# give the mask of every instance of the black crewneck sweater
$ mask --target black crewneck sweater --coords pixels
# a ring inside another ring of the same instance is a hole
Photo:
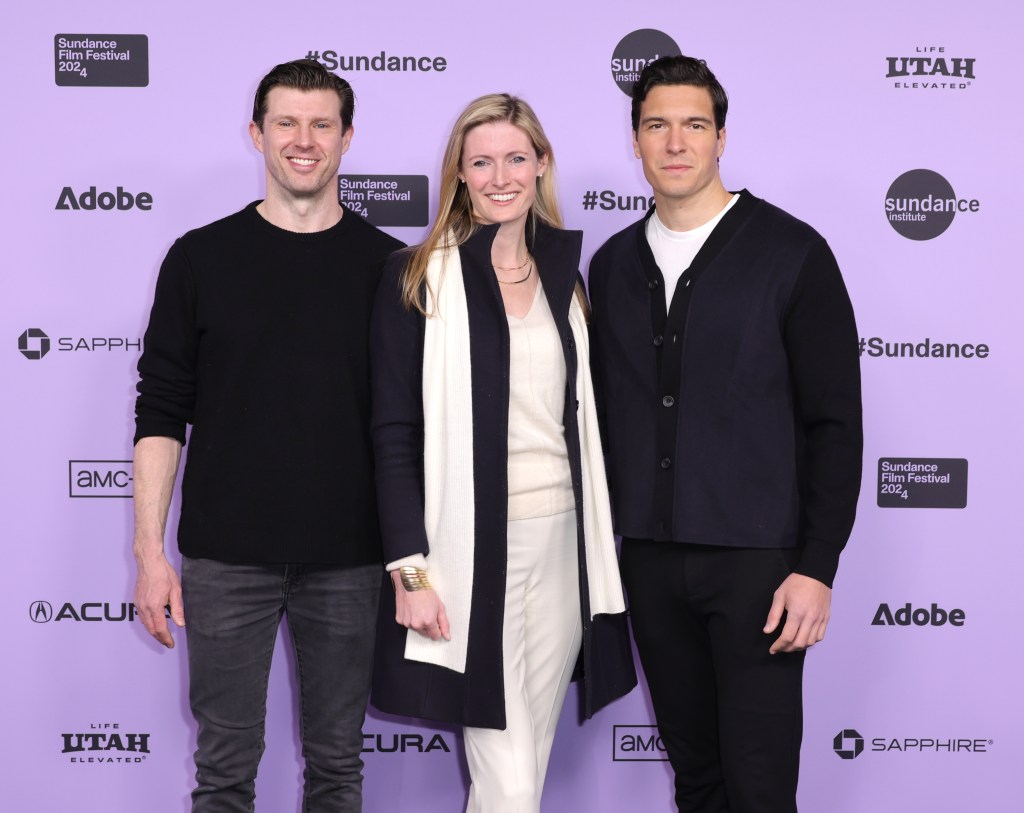
[[[162,266],[139,369],[135,441],[148,436],[167,436],[184,444],[186,424],[193,424],[182,487],[182,512],[178,534],[179,548],[186,556],[233,562],[290,562],[356,565],[381,561],[369,424],[368,328],[372,302],[384,259],[402,244],[348,211],[334,227],[317,233],[293,233],[274,226],[259,216],[254,202],[240,212],[184,235],[173,244]]]

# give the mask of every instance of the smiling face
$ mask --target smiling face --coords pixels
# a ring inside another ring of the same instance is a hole
[[[267,107],[262,129],[254,123],[250,123],[250,134],[257,149],[263,154],[265,159],[268,200],[285,201],[307,200],[313,202],[329,199],[337,200],[334,182],[342,155],[348,150],[354,128],[343,131],[338,94],[332,90],[306,91],[279,86],[271,89],[267,96]]]
[[[725,193],[719,174],[718,159],[725,149],[725,129],[716,132],[711,94],[704,88],[687,85],[657,85],[650,90],[641,105],[638,128],[634,133],[634,149],[636,157],[642,161],[645,176],[651,185],[659,208],[690,203],[705,197]]]
[[[548,164],[547,156],[538,156],[527,133],[507,121],[479,125],[470,130],[465,137],[459,175],[460,180],[465,182],[476,221],[488,224],[524,224],[536,196],[537,177],[545,172]]]

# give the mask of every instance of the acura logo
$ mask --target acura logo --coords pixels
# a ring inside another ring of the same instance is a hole
[[[31,620],[37,623],[43,623],[48,622],[52,619],[53,613],[52,607],[50,603],[46,601],[35,601],[31,603],[29,612]]]

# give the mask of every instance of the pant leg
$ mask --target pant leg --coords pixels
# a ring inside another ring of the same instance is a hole
[[[197,785],[192,794],[193,813],[239,813],[253,810],[257,769],[263,752],[267,685],[277,630],[283,610],[284,565],[244,565],[184,557],[181,565],[190,679],[190,705],[198,726],[195,756]]]
[[[797,813],[796,798],[802,730],[802,675],[805,652],[769,655],[769,647],[781,628],[770,637],[762,632],[776,589],[789,574],[798,551],[718,548],[707,548],[694,555],[689,569],[699,601],[706,612],[717,686],[721,761],[730,813]]]
[[[376,617],[381,581],[381,565],[345,568],[319,565],[290,566],[286,615],[295,650],[299,677],[302,751],[305,760],[303,813],[358,813],[362,808],[362,730],[371,681]]]
[[[620,570],[628,598],[631,626],[652,702],[659,732],[675,775],[675,800],[679,810],[685,813],[718,813],[729,810],[719,754],[718,694],[710,640],[703,615],[693,604],[688,589],[688,546],[651,540],[623,539]]]
[[[528,583],[525,607],[525,687],[534,735],[537,758],[537,798],[538,809],[556,728],[580,649],[583,631],[580,610],[576,516],[574,510],[550,517],[545,517],[536,529],[524,528],[525,533],[538,539],[537,560]],[[542,527],[548,533],[545,539],[541,534]]]
[[[504,730],[467,727],[463,735],[472,784],[466,813],[537,813],[554,732],[582,638],[576,565],[575,514],[569,511],[569,520],[563,515],[510,522],[508,530],[508,559],[503,636],[503,662],[506,726]]]

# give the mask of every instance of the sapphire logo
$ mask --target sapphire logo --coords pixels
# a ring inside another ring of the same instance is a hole
[[[46,333],[37,328],[29,328],[20,335],[18,341],[18,348],[22,355],[31,360],[38,360],[45,356],[50,350],[50,340]]]
[[[840,758],[848,760],[854,759],[862,753],[864,749],[864,740],[860,733],[854,729],[844,729],[835,736],[833,743],[833,748],[835,752]]]
[[[637,80],[645,65],[663,56],[680,56],[681,51],[676,43],[669,35],[654,29],[639,29],[625,36],[615,47],[610,64],[612,77],[618,86],[627,96],[631,95],[633,85]]]
[[[870,740],[870,751],[876,753],[955,754],[986,754],[994,744],[994,740],[987,738],[942,738],[933,736],[895,737],[875,737]],[[844,729],[835,736],[833,742],[833,750],[842,760],[853,760],[865,752],[865,739],[856,729]]]
[[[53,610],[52,606],[49,602],[40,600],[32,602],[29,609],[29,615],[32,621],[38,623],[45,623],[50,621],[53,616]]]

